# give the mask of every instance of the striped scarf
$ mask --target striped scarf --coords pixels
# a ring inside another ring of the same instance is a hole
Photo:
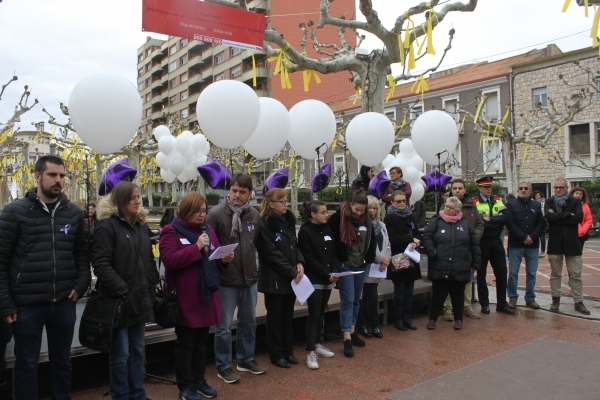
[[[241,231],[241,216],[243,212],[249,210],[251,206],[250,206],[249,202],[240,207],[238,207],[231,202],[229,196],[226,199],[226,201],[228,206],[233,213],[232,222],[232,227],[230,235],[230,238],[238,238]]]

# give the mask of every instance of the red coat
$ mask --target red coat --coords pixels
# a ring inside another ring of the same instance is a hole
[[[578,224],[578,237],[582,237],[585,236],[591,227],[592,223],[592,218],[591,211],[588,204],[582,202],[583,216],[583,220],[582,222]]]
[[[165,277],[169,290],[176,289],[178,302],[180,309],[180,318],[179,325],[191,328],[211,327],[221,322],[221,316],[218,292],[213,293],[207,306],[202,302],[198,286],[198,262],[202,259],[202,254],[195,243],[191,244],[181,244],[182,235],[175,231],[170,223],[161,229],[159,246],[161,258],[165,266]],[[182,226],[199,236],[201,233],[199,224],[194,224],[178,220]],[[208,224],[211,246],[220,247],[218,239],[212,227]],[[217,268],[223,269],[221,261],[217,259]]]

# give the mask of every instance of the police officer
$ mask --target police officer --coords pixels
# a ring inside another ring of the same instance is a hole
[[[492,190],[493,178],[489,175],[476,180],[479,190],[479,195],[474,200],[475,205],[479,213],[484,218],[484,233],[480,240],[481,254],[481,268],[477,273],[477,286],[479,299],[481,306],[481,312],[485,314],[490,314],[489,299],[489,293],[486,280],[488,260],[491,264],[496,280],[497,302],[496,311],[512,315],[514,315],[514,311],[508,307],[507,298],[507,270],[504,246],[500,237],[502,233],[505,221],[500,212],[504,208],[501,197],[492,195]]]

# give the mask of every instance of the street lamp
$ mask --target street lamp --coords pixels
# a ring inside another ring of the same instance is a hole
[[[500,170],[500,165],[497,161],[494,165],[494,167],[493,167],[496,174],[498,174]]]
[[[342,162],[337,162],[336,165],[335,170],[333,174],[338,180],[338,188],[339,192],[338,197],[338,201],[341,201],[342,197],[341,185],[342,179],[345,175],[345,173]]]

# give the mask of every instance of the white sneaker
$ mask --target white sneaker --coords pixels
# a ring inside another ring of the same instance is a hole
[[[308,368],[311,369],[317,369],[320,367],[319,366],[317,361],[318,357],[316,354],[308,354],[307,357],[306,363]]]
[[[324,346],[320,344],[317,344],[316,346],[315,353],[320,356],[322,356],[328,358],[332,357],[335,355],[332,351],[328,349]]]

